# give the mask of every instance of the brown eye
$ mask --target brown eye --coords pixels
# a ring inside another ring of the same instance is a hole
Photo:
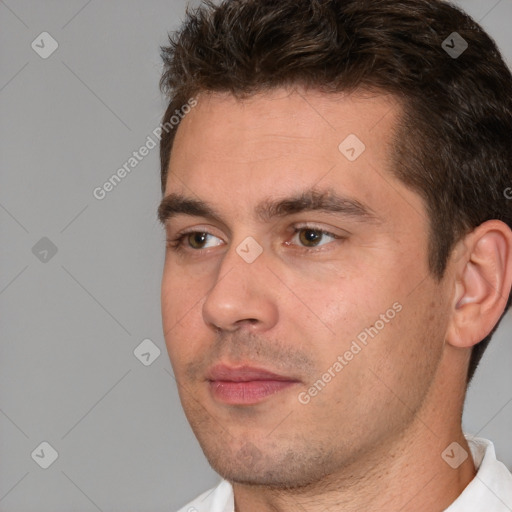
[[[309,249],[314,250],[335,241],[341,241],[342,237],[330,232],[315,226],[309,226],[295,226],[294,231],[293,242],[287,242],[286,245],[292,244],[300,248],[301,247],[305,250]]]
[[[208,234],[208,233],[195,232],[193,233],[189,233],[187,236],[188,242],[190,246],[191,247],[195,249],[202,249],[203,245],[206,241]]]
[[[302,244],[307,247],[315,247],[322,238],[324,234],[324,232],[320,230],[316,229],[306,228],[302,228],[299,232],[299,239]]]

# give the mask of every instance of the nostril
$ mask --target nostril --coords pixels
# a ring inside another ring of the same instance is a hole
[[[254,318],[246,318],[248,319],[243,319],[236,322],[236,324],[239,324],[250,323],[251,325],[259,322],[258,319]]]

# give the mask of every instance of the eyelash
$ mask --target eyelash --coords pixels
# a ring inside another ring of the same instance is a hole
[[[197,230],[192,230],[180,233],[175,238],[166,240],[166,244],[167,248],[179,253],[190,251],[194,253],[200,253],[211,248],[203,249],[184,248],[184,242],[187,236],[198,233],[205,233],[208,235],[216,236],[207,231]],[[347,237],[340,236],[326,230],[310,225],[301,225],[293,228],[292,239],[299,231],[308,230],[316,231],[318,234],[330,236],[336,240],[343,240]],[[309,253],[322,251],[323,246],[311,247],[297,246],[299,251]]]

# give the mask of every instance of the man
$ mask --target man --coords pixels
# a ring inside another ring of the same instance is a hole
[[[466,389],[491,335],[510,304],[512,277],[512,203],[508,198],[512,179],[512,77],[491,39],[465,14],[444,2],[428,0],[229,0],[217,6],[210,3],[193,12],[163,52],[165,67],[161,85],[171,99],[163,121],[161,152],[163,199],[158,211],[168,239],[162,286],[163,328],[184,411],[209,463],[224,480],[181,510],[203,512],[332,511],[503,512],[512,510],[512,476],[496,458],[492,442],[463,435],[460,422]]]

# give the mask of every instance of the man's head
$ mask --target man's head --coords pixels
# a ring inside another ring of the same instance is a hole
[[[161,85],[172,96],[163,125],[194,98],[194,106],[176,128],[166,131],[161,141],[162,190],[167,197],[158,212],[167,225],[169,242],[162,288],[162,308],[166,340],[185,412],[212,465],[222,474],[237,481],[292,487],[309,483],[385,444],[413,424],[419,411],[436,411],[442,391],[448,396],[444,405],[457,411],[462,402],[467,374],[470,379],[491,335],[510,300],[512,203],[503,192],[510,186],[512,162],[512,77],[492,41],[471,19],[446,3],[420,0],[383,1],[235,0],[193,12],[163,54],[166,66]],[[271,385],[273,394],[259,400],[260,387],[223,385],[226,378],[216,364],[263,366],[291,382]]]

